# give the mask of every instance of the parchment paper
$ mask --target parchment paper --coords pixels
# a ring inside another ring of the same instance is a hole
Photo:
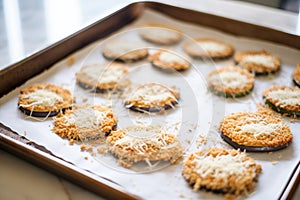
[[[181,176],[182,160],[174,165],[162,165],[154,170],[144,168],[126,169],[117,165],[115,158],[109,155],[99,155],[93,156],[87,152],[82,152],[78,144],[70,145],[68,141],[62,139],[50,130],[53,126],[51,117],[44,121],[38,121],[26,118],[17,108],[19,90],[31,84],[44,82],[58,84],[71,90],[76,97],[76,103],[82,103],[86,97],[88,103],[99,103],[112,106],[119,118],[119,128],[141,123],[150,125],[159,125],[175,132],[182,142],[186,151],[184,158],[190,153],[198,149],[220,146],[231,149],[229,145],[222,141],[216,128],[223,117],[231,112],[246,111],[255,111],[257,103],[263,103],[261,95],[262,91],[269,86],[276,84],[281,85],[292,85],[291,74],[299,60],[300,51],[284,46],[258,40],[235,36],[205,27],[197,26],[173,19],[153,11],[146,10],[139,19],[119,31],[110,38],[119,38],[141,42],[145,46],[150,47],[152,52],[160,48],[167,49],[191,61],[192,65],[191,69],[185,72],[168,74],[152,68],[147,59],[133,64],[129,64],[130,73],[129,77],[133,84],[153,81],[163,83],[169,86],[175,86],[180,89],[181,97],[178,108],[169,111],[162,115],[143,115],[131,112],[124,108],[121,101],[116,98],[112,101],[101,95],[91,93],[78,87],[75,82],[75,74],[82,65],[107,62],[100,53],[104,41],[98,41],[82,49],[26,83],[5,96],[0,101],[0,121],[21,135],[38,144],[44,146],[55,155],[64,159],[83,169],[89,170],[94,173],[118,183],[129,192],[146,199],[221,199],[225,197],[204,191],[193,191]],[[280,57],[282,64],[282,69],[278,75],[264,78],[256,78],[254,91],[246,97],[238,99],[226,99],[212,95],[206,89],[205,77],[210,71],[219,67],[233,63],[232,59],[213,63],[209,60],[193,60],[181,50],[183,42],[195,37],[211,37],[218,38],[232,44],[237,51],[250,50],[259,50],[264,49]],[[271,153],[247,153],[262,165],[262,174],[260,174],[258,184],[253,193],[246,197],[240,198],[255,199],[277,199],[284,188],[293,169],[300,158],[300,126],[299,121],[291,123],[288,117],[284,119],[291,127],[294,137],[292,144],[286,149]],[[176,45],[168,46],[153,45],[142,40],[135,29],[146,23],[157,23],[166,24],[177,28],[185,34],[183,41]],[[207,144],[201,144],[198,140],[200,134],[206,136]]]

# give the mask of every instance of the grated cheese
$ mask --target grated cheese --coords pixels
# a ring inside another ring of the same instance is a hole
[[[174,95],[167,87],[157,84],[150,84],[148,85],[143,85],[136,90],[131,93],[132,94],[128,96],[128,99],[131,101],[137,100],[138,101],[144,101],[145,103],[158,102],[166,100],[169,98],[173,98],[176,102],[176,98]]]
[[[197,51],[195,52],[199,51],[212,52],[222,52],[226,51],[226,46],[222,44],[215,42],[208,41],[204,42],[199,42],[201,41],[197,42],[190,46],[190,50],[193,51]]]
[[[124,70],[123,72],[120,68],[112,66],[106,67],[101,66],[97,65],[92,65],[88,66],[83,69],[83,73],[90,77],[93,81],[98,81],[98,83],[106,83],[117,82],[124,74]]]
[[[159,56],[159,60],[160,60],[167,63],[175,63],[173,64],[180,63],[185,63],[186,61],[177,55],[169,52],[162,52]]]
[[[241,74],[240,72],[234,71],[227,71],[223,72],[214,74],[211,76],[209,78],[212,83],[216,85],[225,85],[225,87],[232,88],[242,88],[246,85],[247,85],[249,81],[246,75]]]
[[[222,177],[228,177],[228,175],[243,175],[243,173],[249,169],[249,167],[252,163],[249,161],[242,161],[245,156],[244,154],[238,154],[234,156],[230,154],[226,155],[217,155],[216,157],[210,156],[212,155],[206,156],[208,155],[199,156],[195,155],[194,161],[196,164],[196,172],[202,177],[206,177],[210,175],[217,178]],[[227,178],[223,180],[227,181]]]
[[[74,109],[74,112],[70,115],[67,116],[67,115],[64,116],[68,125],[74,124],[79,127],[82,128],[100,128],[98,127],[102,124],[106,117],[106,113],[98,110],[96,110],[91,107],[86,107],[88,108],[84,108]]]
[[[121,146],[125,149],[132,149],[136,150],[139,154],[144,154],[148,152],[149,145],[151,145],[151,149],[165,149],[174,147],[179,144],[176,142],[169,145],[168,146],[167,140],[169,140],[169,136],[173,136],[172,134],[164,132],[165,131],[153,128],[148,128],[146,129],[142,127],[139,128],[126,130],[126,133],[123,138],[117,140],[114,146],[119,145]]]
[[[255,123],[245,124],[240,127],[241,128],[240,132],[245,133],[249,133],[254,135],[254,137],[256,137],[263,134],[270,134],[275,133],[281,129],[282,129],[283,125],[282,123],[268,123],[261,121],[262,122]]]
[[[63,100],[63,98],[59,95],[54,92],[47,90],[43,89],[39,89],[32,92],[23,96],[24,98],[28,98],[30,104],[26,105],[22,105],[23,107],[35,105],[52,106],[53,106],[58,102],[62,102]]]
[[[286,88],[284,89],[274,90],[270,91],[267,95],[267,98],[270,99],[277,101],[278,101],[279,104],[284,105],[291,105],[295,106],[300,105],[300,90],[291,90],[290,88]]]
[[[273,57],[269,55],[249,55],[245,56],[242,60],[241,63],[248,63],[248,62],[257,64],[262,65],[266,67],[270,67],[271,68],[275,66],[275,64],[273,60]]]

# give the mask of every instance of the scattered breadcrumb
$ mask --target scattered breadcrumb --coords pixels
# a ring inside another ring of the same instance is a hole
[[[68,56],[67,62],[68,66],[72,66],[75,62],[76,60],[74,56],[70,56],[69,58]]]
[[[85,156],[84,159],[87,160],[88,160],[88,156]]]
[[[81,151],[85,151],[86,149],[86,145],[84,144],[80,146]]]
[[[203,134],[198,134],[196,142],[197,143],[197,147],[200,147],[202,144],[206,144],[207,140],[206,136]]]
[[[24,136],[28,135],[27,134],[26,130],[24,130]]]
[[[281,159],[282,158],[282,154],[278,154],[278,158]]]
[[[185,197],[183,193],[181,191],[178,196],[180,197],[178,198],[184,198]]]
[[[80,147],[81,151],[86,151],[92,153],[93,153],[93,147],[89,145],[82,144]]]
[[[98,153],[103,154],[106,152],[107,149],[104,145],[103,147],[99,147],[97,150]]]
[[[273,160],[270,162],[274,165],[278,163],[278,161],[277,160]]]
[[[88,98],[84,97],[83,99],[82,97],[82,102],[87,102],[88,100]]]

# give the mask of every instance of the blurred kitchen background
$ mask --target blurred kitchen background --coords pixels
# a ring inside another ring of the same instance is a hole
[[[0,0],[0,70],[7,66],[63,38],[87,24],[106,12],[116,5],[125,0],[111,0],[109,1],[97,0],[27,0]],[[299,0],[243,0],[247,3],[253,3],[285,10],[297,13],[299,12]]]

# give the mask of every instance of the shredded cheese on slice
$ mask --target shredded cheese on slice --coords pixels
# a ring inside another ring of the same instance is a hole
[[[288,88],[283,89],[275,90],[269,92],[267,95],[267,99],[272,99],[276,101],[278,101],[279,104],[284,105],[294,105],[292,106],[300,105],[300,90],[292,90]]]
[[[222,44],[216,42],[208,41],[204,42],[198,41],[190,46],[190,51],[201,52],[222,52],[226,51],[226,46]]]
[[[211,77],[209,77],[210,82],[216,85],[224,85],[225,87],[232,88],[242,88],[246,85],[247,85],[249,81],[246,75],[244,75],[236,71],[223,71],[225,72],[213,74]]]
[[[229,154],[227,155],[218,155],[215,157],[211,156],[195,156],[194,161],[196,164],[196,172],[202,177],[206,177],[210,175],[217,178],[222,177],[227,177],[230,175],[243,175],[243,174],[248,168],[252,163],[249,161],[244,161],[243,163],[242,159],[245,157],[243,154],[239,154],[235,156]],[[223,180],[227,181],[227,178]]]
[[[66,121],[68,125],[73,124],[81,128],[99,128],[99,127],[103,122],[106,118],[106,113],[92,108],[93,107],[86,107],[88,108],[84,108],[74,109],[74,112],[70,115],[65,115]]]
[[[283,125],[282,123],[268,123],[261,121],[262,122],[255,123],[245,124],[240,127],[241,128],[240,133],[249,133],[254,135],[254,137],[256,137],[263,134],[273,134],[282,129]]]
[[[176,101],[176,98],[168,88],[158,84],[151,84],[147,85],[143,85],[136,90],[131,93],[132,94],[128,96],[128,100],[132,101],[136,100],[140,101],[144,101],[145,103],[158,102],[163,101],[171,97],[172,98]]]
[[[98,83],[106,83],[117,82],[124,74],[124,70],[123,72],[120,68],[112,66],[106,67],[101,66],[97,65],[91,65],[83,69],[83,73],[90,77],[93,81],[98,81]]]
[[[254,63],[265,66],[265,67],[269,67],[271,68],[275,66],[275,64],[273,60],[273,57],[269,55],[249,55],[245,56],[242,60],[241,63]]]
[[[169,52],[162,52],[159,56],[159,60],[161,60],[163,62],[176,64],[177,63],[185,63],[186,61],[177,55]]]
[[[114,146],[119,145],[123,147],[125,149],[132,149],[136,150],[139,154],[144,154],[148,152],[149,145],[151,145],[151,149],[160,149],[158,150],[164,149],[171,148],[177,145],[178,144],[177,142],[169,144],[168,146],[167,141],[171,135],[170,133],[167,133],[161,130],[156,129],[152,128],[154,129],[136,128],[138,129],[132,129],[126,130],[125,129],[126,133],[123,138],[117,140]]]
[[[38,105],[49,106],[53,106],[58,102],[62,102],[63,100],[63,98],[59,95],[54,92],[47,90],[43,89],[39,89],[32,92],[23,96],[24,98],[28,98],[30,104],[26,105],[22,105],[23,107],[28,106]]]

